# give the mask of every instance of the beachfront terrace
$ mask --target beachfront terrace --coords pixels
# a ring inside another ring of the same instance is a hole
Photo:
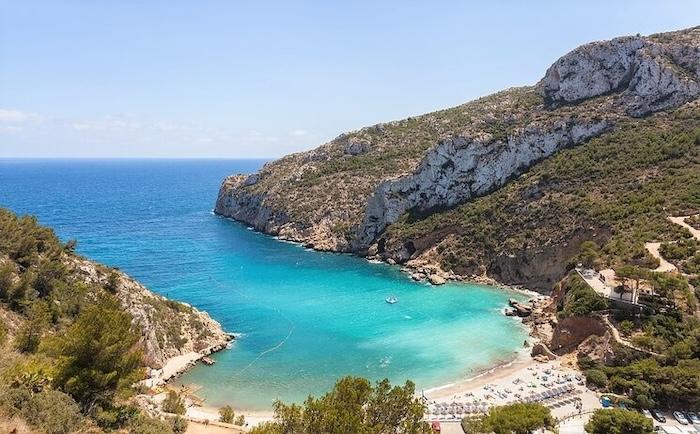
[[[591,269],[584,268],[579,265],[575,269],[578,274],[594,291],[602,296],[615,301],[635,305],[639,305],[639,298],[642,288],[631,288],[627,287],[623,290],[617,289],[623,284],[618,281],[614,270],[609,269],[598,271]]]

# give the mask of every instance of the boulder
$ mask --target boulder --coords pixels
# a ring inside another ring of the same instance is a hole
[[[533,347],[531,351],[531,355],[533,358],[536,357],[541,356],[545,357],[549,360],[554,360],[558,357],[544,344],[538,341]]]
[[[446,279],[441,276],[437,274],[430,274],[429,276],[429,280],[431,284],[436,285],[442,285],[446,283]]]

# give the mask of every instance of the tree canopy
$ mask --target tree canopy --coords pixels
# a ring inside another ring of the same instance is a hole
[[[653,422],[638,412],[621,409],[599,409],[594,412],[589,421],[585,426],[586,432],[592,434],[653,434]]]
[[[346,377],[339,380],[331,391],[320,398],[308,397],[302,405],[293,404],[288,405],[278,401],[274,404],[275,420],[252,429],[251,434],[344,434],[348,433],[367,434],[426,434],[431,432],[430,427],[423,421],[424,407],[414,395],[416,386],[409,381],[403,386],[391,386],[387,379],[380,381],[373,387],[367,379],[354,377]]]
[[[550,428],[554,426],[555,422],[552,416],[549,408],[535,403],[517,403],[515,404],[495,407],[490,410],[488,415],[474,419],[464,419],[463,424],[465,432],[474,433],[519,434],[528,434],[535,430],[542,428]]]
[[[130,314],[120,310],[116,302],[112,298],[104,297],[95,304],[87,307],[65,333],[49,342],[48,349],[58,360],[55,376],[53,380],[55,386],[72,396],[87,413],[95,404],[109,404],[120,387],[131,383],[138,378],[142,355],[136,347],[139,337],[132,327]]]

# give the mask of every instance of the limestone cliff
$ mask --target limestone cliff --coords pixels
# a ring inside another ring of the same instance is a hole
[[[321,250],[344,251],[375,255],[402,263],[424,255],[451,231],[444,224],[442,236],[423,234],[423,246],[417,247],[417,238],[402,241],[383,236],[389,228],[404,217],[414,222],[490,194],[554,154],[615,130],[629,120],[676,108],[696,99],[700,93],[700,27],[686,30],[644,37],[634,36],[587,44],[572,51],[555,62],[535,86],[511,89],[449,109],[399,121],[376,125],[343,135],[312,151],[290,155],[268,164],[258,173],[248,176],[238,175],[226,178],[219,192],[214,212],[245,222],[259,230]],[[489,259],[489,264],[476,258],[474,267],[451,268],[460,273],[475,274],[482,270],[511,283],[529,284],[531,279],[520,272],[524,262],[514,255],[517,265],[504,256]],[[562,251],[575,250],[577,246],[568,247],[566,235],[555,241]],[[592,228],[570,231],[596,236],[598,228]],[[561,257],[551,270],[552,278],[562,270]],[[538,272],[536,263],[530,272],[535,279]],[[503,264],[494,269],[494,261]]]
[[[146,364],[152,368],[161,368],[169,358],[192,352],[207,354],[224,348],[232,339],[232,335],[224,332],[220,324],[207,314],[183,303],[170,300],[152,292],[135,280],[120,271],[107,269],[88,260],[75,256],[66,256],[67,265],[73,270],[73,277],[92,287],[113,285],[116,296],[125,311],[132,315],[134,323],[141,330],[141,341],[144,351]]]

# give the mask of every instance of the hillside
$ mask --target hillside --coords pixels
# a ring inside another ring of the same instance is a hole
[[[290,155],[270,163],[254,175],[235,175],[224,180],[215,206],[216,213],[242,221],[259,230],[321,250],[352,252],[416,266],[424,264],[461,275],[488,274],[506,283],[518,283],[547,291],[584,240],[632,239],[636,221],[619,216],[632,214],[633,209],[622,203],[616,211],[600,203],[618,203],[644,185],[669,202],[652,206],[697,210],[697,177],[685,162],[696,164],[697,145],[694,141],[698,109],[692,103],[700,94],[700,28],[643,37],[634,36],[583,45],[557,60],[535,86],[510,89],[446,110],[374,126],[345,134],[311,151]],[[681,171],[687,181],[669,185],[670,171]],[[657,232],[645,232],[643,239],[659,236],[660,221],[656,221]],[[660,212],[649,212],[645,218],[658,220]],[[655,131],[653,141],[638,131]],[[642,151],[650,153],[648,159],[634,153]],[[607,199],[595,202],[595,193]]]
[[[0,376],[0,429],[22,426],[24,418],[34,432],[100,432],[95,425],[108,430],[129,426],[129,432],[171,432],[169,427],[141,416],[129,399],[136,392],[131,386],[148,375],[150,368],[161,368],[172,357],[193,352],[207,353],[223,348],[232,339],[209,315],[184,304],[166,299],[152,292],[120,271],[97,264],[74,253],[76,242],[61,243],[51,229],[42,226],[31,216],[18,217],[8,210],[0,208]],[[19,418],[19,425],[7,419]]]

